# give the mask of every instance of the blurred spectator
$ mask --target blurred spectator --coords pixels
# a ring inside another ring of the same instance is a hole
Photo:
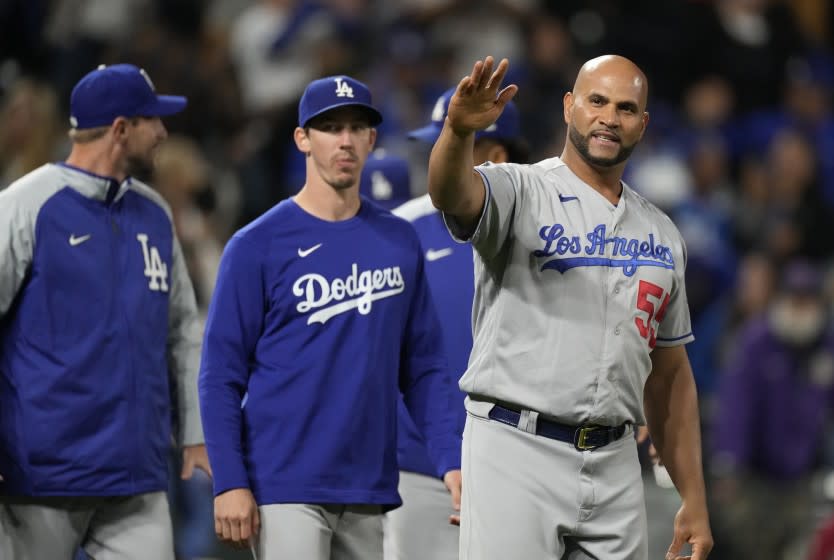
[[[0,36],[0,67],[7,64],[11,66],[15,73],[20,72],[28,74],[38,71],[43,71],[48,64],[48,49],[43,40],[43,29],[51,2],[47,0],[5,0],[0,3],[0,22],[4,23],[3,32]],[[4,83],[9,76],[0,76],[0,95],[8,84]]]
[[[819,179],[816,155],[809,140],[798,131],[786,130],[775,135],[768,152],[767,166],[768,194],[768,213],[764,227],[764,238],[776,257],[782,260],[793,257],[800,256],[822,259],[830,257],[834,248],[833,238],[830,234],[830,227],[834,215],[823,199]]]
[[[687,348],[700,395],[700,401],[705,402],[712,389],[718,368],[717,351],[723,333],[719,323],[725,319],[728,295],[732,297],[737,257],[733,242],[731,221],[734,202],[733,193],[735,189],[731,180],[726,146],[720,137],[705,135],[693,142],[687,159],[691,188],[688,195],[669,212],[686,243],[688,257],[686,271],[687,292],[693,330],[698,336]]]
[[[62,142],[61,129],[59,122],[56,96],[49,87],[30,80],[25,79],[17,81],[4,98],[0,113],[0,190],[25,174],[44,164],[63,157],[66,153],[61,153],[61,148],[68,148],[68,142]]]
[[[232,143],[244,125],[239,89],[234,70],[228,51],[228,38],[225,31],[206,25],[205,7],[200,0],[154,0],[160,19],[159,24],[144,26],[134,32],[134,40],[120,48],[117,54],[118,59],[131,61],[154,77],[154,83],[158,91],[180,91],[189,98],[189,110],[168,120],[166,124],[170,132],[188,135],[199,141],[202,147],[228,159]]]
[[[215,194],[209,179],[210,167],[194,141],[180,136],[172,136],[158,148],[153,181],[155,187],[170,205],[176,230],[178,234],[188,269],[196,294],[199,308],[204,314],[213,291],[216,273],[223,247],[215,234],[216,228],[212,225],[211,212],[214,206]]]
[[[788,65],[782,103],[753,113],[736,125],[735,135],[739,150],[748,153],[764,153],[777,135],[786,130],[797,130],[807,137],[821,169],[821,182],[822,192],[828,205],[834,207],[834,161],[830,156],[834,147],[834,116],[831,109],[831,99],[834,92],[834,60],[830,54],[823,51],[812,51],[800,58],[792,59]]]
[[[740,258],[735,273],[734,289],[719,306],[724,312],[714,328],[720,335],[713,359],[718,368],[723,369],[737,350],[741,333],[749,323],[765,314],[773,298],[776,287],[776,273],[772,260],[764,253],[750,252]]]
[[[559,17],[545,13],[541,13],[527,19],[526,34],[526,67],[519,83],[520,92],[515,99],[521,114],[523,129],[531,132],[526,136],[532,145],[539,147],[538,151],[530,156],[530,161],[536,161],[561,153],[566,131],[560,103],[556,102],[567,92],[573,88],[573,80],[578,70],[571,35],[564,21]]]
[[[317,55],[325,41],[334,34],[335,22],[330,13],[318,5],[306,0],[257,0],[242,12],[232,26],[229,49],[237,69],[245,111],[249,115],[258,115],[270,112],[282,106],[294,105],[307,83],[318,75],[318,65],[321,59]]]
[[[478,60],[488,53],[499,60],[505,56],[520,66],[524,63],[524,41],[522,21],[531,14],[536,6],[536,0],[396,0],[401,7],[401,16],[407,20],[416,20],[424,24],[429,43],[448,52],[451,59],[452,75],[456,81],[471,71],[472,60]],[[512,75],[506,78],[510,82],[516,78]]]
[[[716,479],[712,489],[717,508],[713,510],[733,548],[735,558],[786,560],[805,557],[799,552],[807,540],[812,521],[811,481],[821,464],[826,435],[825,420],[834,403],[834,336],[826,303],[822,296],[822,274],[808,261],[792,261],[785,269],[777,295],[763,317],[750,321],[745,327],[732,362],[721,383],[716,420],[713,425],[712,440],[715,455],[711,464]]]
[[[743,114],[765,107],[778,106],[784,88],[789,61],[803,52],[807,44],[787,3],[769,0],[722,0],[714,2],[690,3],[701,8],[692,13],[686,27],[699,38],[697,52],[692,52],[687,66],[691,76],[697,79],[706,74],[715,74],[728,80],[738,104],[735,108],[736,114]]]
[[[150,21],[153,13],[149,8],[152,0],[55,0],[51,4],[44,34],[51,53],[51,78],[60,99],[67,99],[74,83],[91,68],[95,68],[99,63],[112,62],[113,51],[122,49],[132,41],[134,34]]]

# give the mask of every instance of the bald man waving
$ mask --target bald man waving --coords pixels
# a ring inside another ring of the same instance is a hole
[[[506,558],[635,560],[647,558],[646,512],[633,427],[648,424],[655,445],[682,498],[667,559],[704,560],[713,546],[704,491],[696,389],[684,345],[693,340],[684,282],[686,250],[680,234],[670,219],[621,180],[627,160],[649,124],[647,78],[631,60],[609,54],[584,63],[572,91],[564,95],[564,118],[568,130],[563,154],[531,165],[487,164],[473,167],[474,133],[494,123],[518,87],[501,85],[509,64],[505,59],[494,70],[492,57],[476,62],[471,73],[459,83],[429,162],[429,192],[454,238],[471,243],[475,253],[474,342],[468,368],[459,385],[468,394],[463,450],[463,486],[460,560],[502,560]],[[692,556],[682,556],[688,542]]]

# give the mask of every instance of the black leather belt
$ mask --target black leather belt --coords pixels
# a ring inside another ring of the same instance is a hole
[[[600,426],[596,425],[574,426],[567,425],[543,418],[539,416],[536,423],[536,435],[565,442],[572,443],[576,449],[581,451],[590,450],[602,447],[622,437],[626,431],[627,423],[616,427]],[[489,418],[518,428],[518,426],[522,411],[495,404],[489,413]]]

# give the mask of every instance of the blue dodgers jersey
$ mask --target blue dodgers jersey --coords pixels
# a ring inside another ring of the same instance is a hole
[[[429,197],[426,195],[415,199],[397,208],[394,213],[411,222],[423,246],[426,264],[426,275],[440,322],[444,348],[449,362],[450,381],[457,388],[457,380],[466,370],[472,345],[471,315],[474,290],[473,256],[471,245],[455,242],[448,232],[441,215],[433,206]],[[424,439],[415,425],[402,400],[399,406],[398,459],[400,469],[432,476],[438,475],[431,462]],[[456,432],[462,435],[466,414],[463,402],[466,394],[458,390],[452,406]]]
[[[338,503],[399,504],[396,450],[396,409],[400,390],[406,395],[406,404],[426,434],[436,473],[460,467],[460,441],[448,408],[457,390],[450,384],[438,324],[426,282],[420,244],[410,225],[363,198],[358,215],[345,221],[327,222],[306,213],[291,199],[282,202],[234,236],[225,249],[207,321],[199,385],[206,438],[217,494],[232,488],[251,487],[258,503]]]

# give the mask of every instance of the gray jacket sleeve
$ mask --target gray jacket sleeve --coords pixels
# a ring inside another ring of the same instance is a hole
[[[44,166],[20,179],[4,190],[0,192],[0,318],[7,313],[25,280],[33,261],[35,238],[35,227],[39,211],[43,204],[56,190],[50,171]]]
[[[169,371],[175,385],[179,423],[178,442],[180,446],[203,444],[204,440],[199,408],[197,380],[199,369],[201,338],[201,326],[193,287],[185,263],[180,244],[175,234],[173,251],[169,303],[168,361]]]

